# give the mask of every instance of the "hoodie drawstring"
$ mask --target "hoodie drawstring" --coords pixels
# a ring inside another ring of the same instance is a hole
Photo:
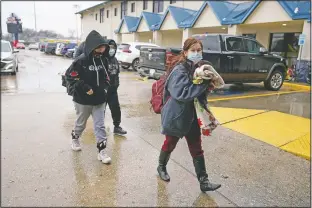
[[[101,63],[103,67],[107,77],[108,81],[110,81],[110,80],[106,67],[105,69],[105,65],[103,63],[101,57],[100,59]],[[107,61],[108,63],[108,60]]]
[[[99,87],[99,80],[98,69],[95,62],[94,58],[93,56],[93,61],[97,75],[97,84]]]
[[[98,67],[96,65],[94,57],[93,56],[93,61],[97,75],[97,84],[99,87],[99,80]],[[103,67],[108,80],[109,82],[110,80],[106,67],[105,69],[105,65],[104,65],[102,60],[100,56],[99,58]]]

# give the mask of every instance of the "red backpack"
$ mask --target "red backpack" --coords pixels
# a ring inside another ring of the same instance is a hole
[[[152,86],[152,96],[150,100],[151,106],[151,107],[156,114],[160,114],[163,106],[163,96],[166,79],[165,75],[164,77],[163,75],[159,80],[155,81]]]

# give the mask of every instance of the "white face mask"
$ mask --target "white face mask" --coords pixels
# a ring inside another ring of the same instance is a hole
[[[112,56],[114,55],[116,50],[114,49],[110,49],[109,51],[109,55]]]

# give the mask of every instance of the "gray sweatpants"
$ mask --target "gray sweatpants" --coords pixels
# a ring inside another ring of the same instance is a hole
[[[77,118],[75,124],[74,131],[75,135],[76,135],[80,137],[83,131],[85,130],[87,121],[90,116],[91,115],[92,115],[94,126],[94,133],[96,138],[96,142],[99,143],[107,140],[105,128],[104,123],[106,104],[106,103],[94,106],[90,105],[82,105],[78,103],[74,102]]]

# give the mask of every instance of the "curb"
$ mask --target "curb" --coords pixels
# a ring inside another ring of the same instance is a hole
[[[290,87],[295,90],[304,90],[309,91],[311,90],[311,86],[300,84],[293,83],[289,82],[284,82],[284,85]]]

